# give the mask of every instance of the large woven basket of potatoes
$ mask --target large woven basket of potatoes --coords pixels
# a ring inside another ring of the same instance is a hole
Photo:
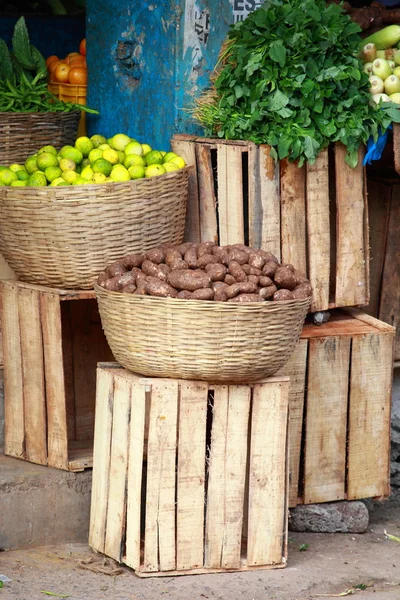
[[[280,265],[275,256],[268,252],[239,245],[219,247],[213,241],[200,244],[186,243],[176,246],[171,244],[161,245],[143,254],[130,255],[108,266],[100,275],[95,286],[103,328],[111,349],[117,361],[127,369],[146,376],[237,382],[250,382],[273,375],[287,362],[299,338],[311,301],[312,290],[308,280],[291,265]]]
[[[21,281],[61,288],[82,289],[92,289],[99,272],[108,264],[127,254],[145,252],[159,243],[179,243],[183,240],[190,168],[186,167],[160,176],[117,183],[112,182],[96,185],[82,185],[62,187],[0,187],[0,251]]]

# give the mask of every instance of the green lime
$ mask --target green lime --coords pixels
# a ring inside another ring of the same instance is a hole
[[[98,148],[101,144],[107,143],[107,141],[105,137],[101,135],[97,134],[91,137],[90,140],[92,143],[94,148]]]
[[[145,165],[145,161],[144,161],[143,157],[135,154],[131,154],[127,155],[123,163],[126,168],[128,168],[134,165],[143,166]]]
[[[76,164],[80,164],[81,163],[83,159],[83,155],[81,151],[71,146],[65,146],[60,153],[61,157],[64,159],[68,159],[73,160]]]
[[[112,148],[116,150],[124,151],[127,145],[131,142],[131,138],[128,136],[124,134],[117,134],[113,136],[111,144]]]
[[[160,152],[156,150],[153,150],[143,156],[147,165],[148,166],[156,164],[160,164],[161,165],[164,161],[163,162],[163,157]]]
[[[61,176],[67,183],[72,184],[74,183],[79,176],[76,172],[75,170],[65,170],[62,174]]]
[[[100,148],[95,148],[90,152],[88,157],[91,165],[92,164],[97,160],[97,159],[102,158],[103,152]]]
[[[94,173],[91,167],[89,166],[87,166],[83,168],[81,172],[81,177],[86,180],[91,180],[94,174]]]
[[[82,167],[82,169],[85,167],[90,165],[90,159],[88,157],[83,159],[80,166]]]
[[[58,186],[59,184],[68,185],[62,177],[59,177],[55,179],[50,183],[50,186]]]
[[[107,176],[109,176],[111,172],[112,168],[112,164],[108,161],[102,158],[98,158],[92,165],[92,168],[95,174],[96,173],[102,173]]]
[[[128,181],[131,179],[130,175],[128,171],[124,166],[120,164],[115,164],[117,165],[114,165],[111,172],[110,177],[113,181],[118,182]]]
[[[177,164],[171,162],[167,162],[162,165],[164,168],[166,172],[170,172],[174,171],[179,170],[179,168]]]
[[[25,167],[19,164],[14,163],[8,167],[11,171],[16,172],[18,172],[20,170],[25,170]]]
[[[34,172],[38,170],[37,161],[35,156],[30,156],[26,161],[24,167],[25,165],[25,168],[29,174],[33,174]]]
[[[38,155],[39,155],[44,152],[45,152],[55,155],[53,156],[57,156],[57,151],[55,147],[51,145],[47,145],[43,147],[38,151]]]
[[[50,166],[45,169],[44,173],[48,182],[52,183],[54,180],[61,177],[62,171],[60,167],[56,166]]]
[[[28,186],[40,186],[42,187],[47,186],[47,180],[45,174],[40,171],[37,171],[32,174],[31,174],[27,183]]]
[[[121,151],[117,151],[117,153],[119,158],[119,162],[120,164],[124,164],[125,156],[125,152]]]
[[[114,138],[110,137],[112,138],[107,138],[106,143],[109,144],[109,145],[111,148],[112,140]]]
[[[88,182],[83,178],[79,176],[78,176],[72,184],[73,185],[82,185]]]
[[[131,141],[126,147],[124,151],[126,155],[129,155],[134,154],[140,156],[144,155],[143,154],[143,148],[142,146],[139,142],[135,141]]]
[[[17,181],[18,179],[17,174],[8,168],[7,168],[0,171],[0,181],[2,181],[5,185],[10,186],[13,181]]]
[[[23,181],[27,181],[29,178],[29,173],[25,170],[20,170],[16,172],[18,179],[19,180]]]
[[[92,183],[99,184],[104,183],[107,179],[106,175],[103,175],[105,174],[98,172],[100,173],[94,173],[93,177],[92,178]]]
[[[169,152],[165,154],[164,153],[163,158],[164,162],[170,162],[171,159],[176,157],[177,155],[177,154],[173,152]]]
[[[153,150],[152,149],[150,145],[146,144],[141,144],[142,147],[143,155],[148,153]]]
[[[58,166],[58,162],[57,157],[52,154],[47,152],[42,152],[44,153],[39,154],[36,160],[37,160],[37,164],[38,168],[42,171],[46,171],[46,168],[51,167]]]
[[[186,166],[186,163],[182,157],[178,156],[177,156],[168,161],[177,164],[179,168],[182,168]]]
[[[27,183],[26,181],[16,180],[17,181],[13,181],[10,185],[12,187],[24,187],[28,184]]]
[[[130,166],[128,170],[130,176],[132,180],[139,179],[145,177],[145,169],[143,165],[135,164],[134,165]]]
[[[148,178],[161,175],[166,173],[166,171],[162,165],[157,164],[153,164],[148,166],[145,170],[145,177]]]
[[[74,171],[76,170],[76,166],[75,162],[72,159],[64,158],[60,161],[59,166],[62,171]]]
[[[115,165],[119,162],[119,158],[118,153],[117,151],[110,148],[109,149],[105,149],[103,152],[102,157],[113,165]]]
[[[88,157],[89,154],[94,147],[94,146],[92,142],[89,138],[85,136],[81,136],[76,140],[75,144],[75,148],[76,148],[81,152],[84,157]]]

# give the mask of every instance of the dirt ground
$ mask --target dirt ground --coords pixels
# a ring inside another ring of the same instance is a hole
[[[133,572],[114,563],[108,566],[110,575],[90,570],[102,568],[104,558],[95,554],[84,544],[63,545],[0,553],[0,573],[12,579],[0,591],[0,600],[37,600],[47,598],[68,597],[72,600],[201,600],[308,600],[314,598],[353,596],[359,600],[400,600],[400,544],[386,539],[383,531],[400,536],[400,496],[386,503],[374,506],[368,532],[362,535],[346,534],[328,534],[290,533],[289,560],[287,568],[282,570],[144,579],[139,579]],[[303,544],[308,544],[307,550],[299,550]]]

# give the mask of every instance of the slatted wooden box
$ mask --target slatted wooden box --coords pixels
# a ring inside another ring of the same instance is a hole
[[[186,233],[186,240],[193,242],[215,240],[221,244],[244,243],[273,252],[284,262],[291,263],[308,275],[314,288],[313,312],[338,307],[367,305],[369,300],[369,255],[367,198],[365,180],[365,170],[362,166],[364,151],[360,148],[358,165],[354,170],[345,163],[346,148],[340,144],[321,152],[314,166],[306,165],[300,168],[285,160],[277,163],[270,156],[270,148],[265,145],[258,146],[251,142],[210,139],[186,135],[175,135],[171,142],[173,150],[184,157],[187,163],[196,167],[190,178]]]
[[[102,330],[94,291],[69,291],[54,289],[12,281],[0,282],[4,364],[5,416],[5,454],[32,462],[70,471],[79,471],[92,466],[94,426],[96,368],[98,360],[111,360],[112,356]]]
[[[289,381],[287,377],[274,378],[252,385],[213,385],[202,382],[138,377],[115,364],[98,365],[92,499],[89,544],[96,550],[132,567],[138,576],[145,577],[275,568],[285,567],[287,555],[287,438]]]
[[[390,489],[390,426],[394,328],[356,309],[344,309],[333,313],[329,322],[321,326],[310,324],[304,326],[299,345],[281,373],[290,377],[291,383],[290,400],[290,506],[333,501],[388,496]]]

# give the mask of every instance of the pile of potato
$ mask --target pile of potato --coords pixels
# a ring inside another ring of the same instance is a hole
[[[309,298],[312,294],[312,289],[308,279],[290,264],[280,264],[277,258],[269,252],[251,248],[241,244],[219,246],[214,242],[196,244],[187,242],[180,245],[165,244],[151,250],[144,254],[134,254],[110,265],[99,276],[97,284],[110,291],[160,297],[167,297],[194,300],[203,300],[238,303],[249,302],[278,301]]]

